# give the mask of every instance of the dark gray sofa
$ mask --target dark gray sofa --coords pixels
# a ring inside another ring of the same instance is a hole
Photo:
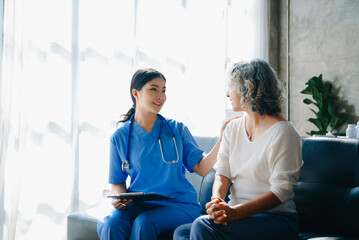
[[[318,137],[311,137],[309,138],[303,138],[303,158],[304,164],[302,168],[298,186],[295,190],[295,200],[300,219],[300,234],[299,239],[342,240],[348,240],[359,239],[359,140],[353,139]],[[95,209],[80,213],[74,213],[69,215],[67,221],[67,240],[98,240],[96,232],[96,227],[98,219],[104,216],[104,211],[97,211]],[[193,173],[187,173],[187,177],[197,191],[198,195],[198,200],[202,206],[202,213],[205,214],[205,205],[210,199],[212,192],[212,185],[215,173],[213,169],[205,178]],[[217,137],[195,137],[198,144],[204,151],[208,152],[216,142]],[[170,239],[171,234],[165,234],[159,239]]]

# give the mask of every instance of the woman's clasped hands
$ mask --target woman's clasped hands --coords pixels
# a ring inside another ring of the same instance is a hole
[[[232,207],[227,204],[224,200],[218,197],[211,197],[211,201],[206,204],[207,213],[209,216],[209,218],[213,220],[215,224],[221,224],[225,226],[228,225],[228,222],[235,220],[236,212],[236,210]]]

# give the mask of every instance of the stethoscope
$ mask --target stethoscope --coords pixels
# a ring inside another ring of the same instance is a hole
[[[175,135],[172,129],[165,118],[162,115],[158,114],[156,115],[161,119],[164,124],[162,124],[159,133],[158,140],[160,148],[162,159],[166,164],[174,164],[178,162],[179,160],[179,155],[175,137]],[[170,131],[171,132],[176,151],[177,156],[177,160],[167,161],[164,158],[163,150],[161,142],[161,134],[163,126],[165,124]],[[127,138],[127,143],[126,158],[125,162],[123,162],[121,166],[123,172],[124,171],[126,171],[123,169],[128,169],[130,168],[129,161],[129,157],[130,137],[132,128],[133,120],[135,114],[133,114],[130,119],[129,122]]]

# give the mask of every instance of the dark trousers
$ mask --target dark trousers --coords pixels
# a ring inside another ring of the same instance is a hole
[[[270,240],[286,240],[297,239],[299,231],[299,219],[297,213],[273,213],[267,212],[231,222],[226,226],[215,224],[207,215],[199,217],[191,224],[186,224],[177,228],[174,233],[174,240],[182,240],[186,239],[197,240],[263,240],[261,239]]]

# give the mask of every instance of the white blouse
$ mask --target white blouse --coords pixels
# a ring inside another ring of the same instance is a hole
[[[273,192],[280,200],[283,203],[269,211],[292,212],[296,212],[295,204],[293,200],[294,196],[293,189],[297,184],[302,163],[302,143],[300,135],[298,134],[291,123],[287,121],[282,121],[273,125],[252,142],[249,140],[245,131],[245,117],[230,121],[223,133],[223,139],[221,143],[218,155],[218,160],[214,167],[216,173],[231,179],[232,183],[229,198],[230,198],[229,205],[232,206],[252,200],[269,191]]]

